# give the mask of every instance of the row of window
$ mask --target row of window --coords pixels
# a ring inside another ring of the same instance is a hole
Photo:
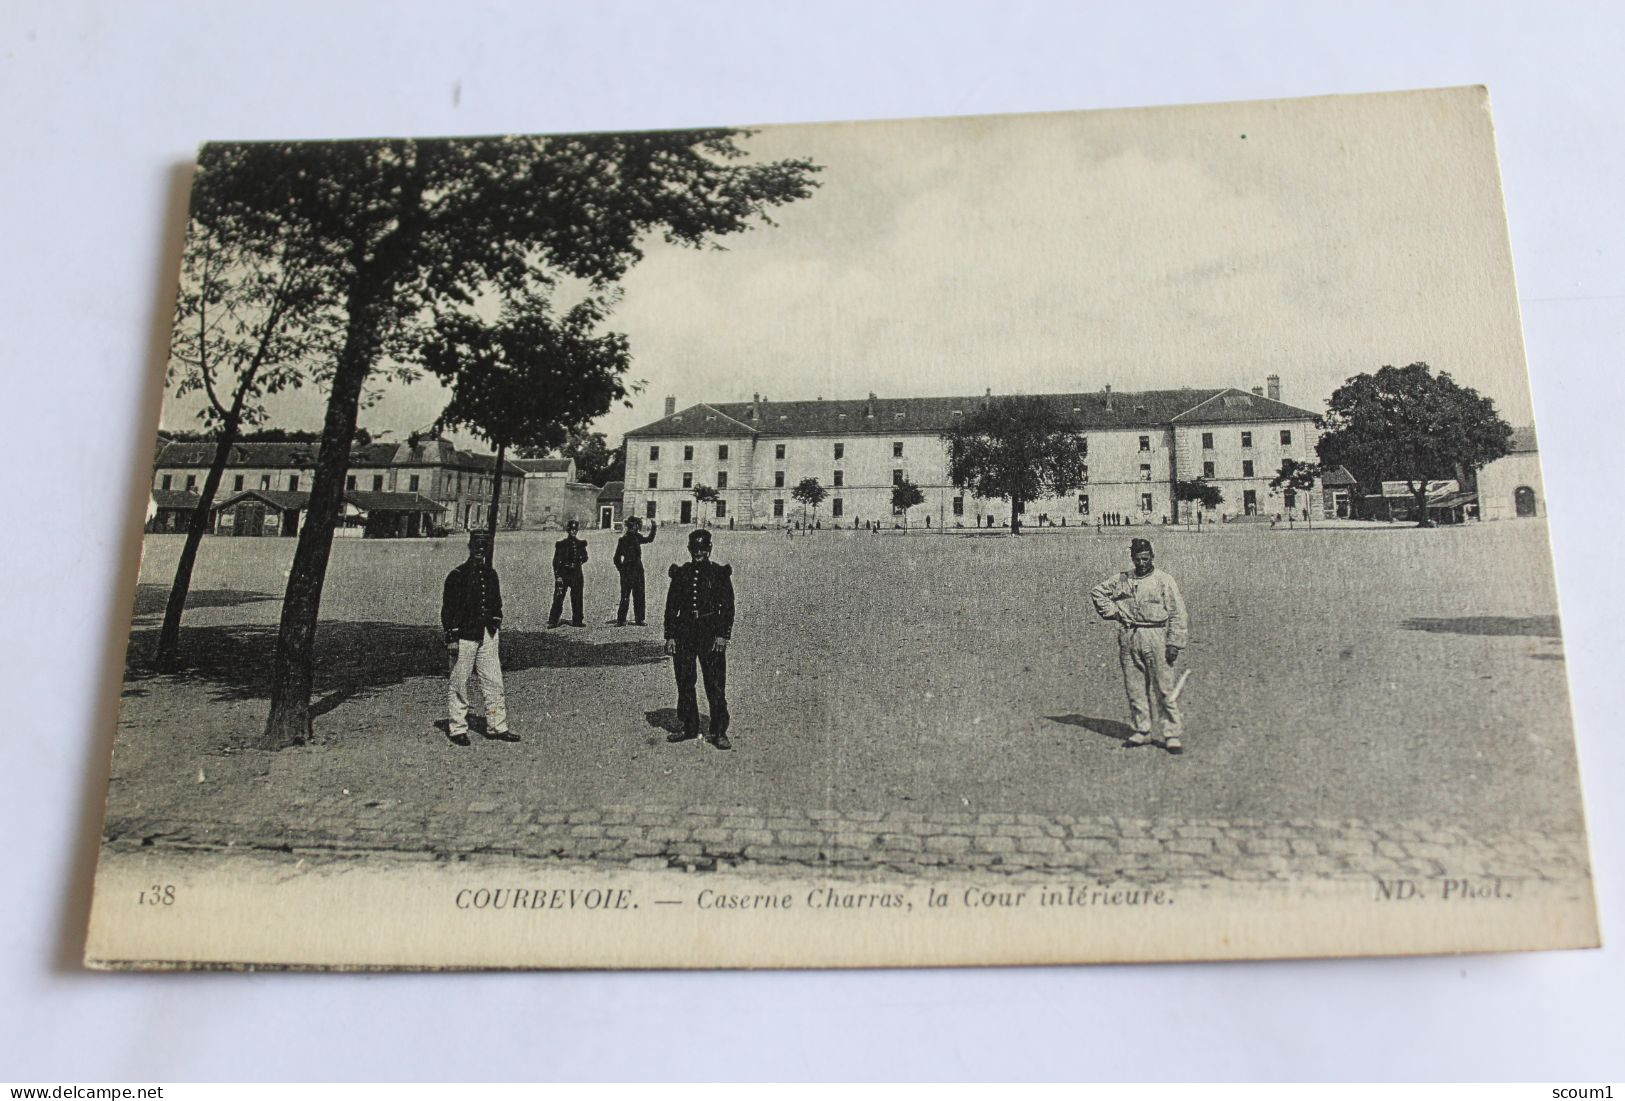
[[[1202,450],[1215,450],[1215,434],[1211,432],[1202,432]],[[1253,432],[1243,430],[1240,434],[1240,446],[1244,449],[1251,449],[1253,445]],[[1290,446],[1292,442],[1292,430],[1283,429],[1278,432],[1281,446]]]
[[[1255,477],[1255,465],[1253,460],[1243,460],[1241,464],[1241,476],[1247,478]],[[1212,479],[1216,477],[1216,463],[1212,461],[1204,461],[1202,477],[1206,479]]]
[[[301,475],[288,475],[286,488],[290,493],[299,491],[301,484]],[[260,474],[258,489],[265,491],[273,490],[272,474]],[[195,474],[186,474],[184,484],[185,491],[196,491],[199,476]],[[371,476],[371,490],[384,491],[385,475],[377,474]],[[408,492],[420,492],[421,475],[408,475]],[[245,475],[233,475],[232,492],[239,492],[245,490]],[[173,476],[169,474],[160,475],[160,489],[167,491],[173,489]],[[346,489],[355,491],[358,487],[358,475],[351,474],[346,477]],[[481,476],[479,489],[489,490],[489,479]],[[719,488],[726,488],[726,473],[720,475]],[[649,488],[655,488],[652,479]],[[685,487],[689,483],[685,474]]]
[[[1215,450],[1215,432],[1202,432],[1202,449]],[[1152,436],[1141,434],[1138,438],[1138,451],[1145,452],[1152,450]],[[1241,431],[1240,436],[1240,447],[1250,450],[1253,446],[1253,431]],[[682,457],[684,462],[694,462],[695,445],[682,445]],[[728,461],[731,448],[726,444],[720,444],[716,446],[718,461]],[[1281,445],[1289,447],[1292,443],[1292,430],[1283,429],[1278,432]],[[904,454],[904,441],[892,441],[893,458],[901,458]],[[844,458],[844,442],[835,442],[833,446],[833,456],[837,461]],[[786,456],[786,443],[776,443],[774,459],[783,460]],[[650,462],[660,461],[660,445],[650,445],[649,458]]]
[[[1088,516],[1091,510],[1090,495],[1081,493],[1077,498],[1078,514]],[[832,517],[839,518],[844,516],[844,500],[838,497],[830,499],[830,513]],[[1140,498],[1140,511],[1150,513],[1154,511],[1154,498],[1152,493],[1141,493]],[[772,515],[776,518],[783,518],[786,514],[786,499],[779,498],[772,501]],[[965,514],[963,496],[955,496],[951,502],[952,516],[961,517]],[[716,519],[727,519],[727,502],[719,500],[714,502]],[[657,506],[654,500],[645,501],[645,516],[649,519],[656,519]],[[1293,506],[1292,496],[1289,491],[1286,504],[1289,509]],[[1248,491],[1247,495],[1250,501],[1254,496],[1253,491]]]

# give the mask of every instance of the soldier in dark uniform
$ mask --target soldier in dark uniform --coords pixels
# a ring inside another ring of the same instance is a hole
[[[478,677],[486,706],[487,738],[515,743],[521,738],[508,729],[499,653],[499,633],[504,612],[498,576],[485,557],[490,545],[488,533],[479,531],[470,534],[468,559],[449,573],[444,583],[441,619],[448,652],[453,662],[448,693],[448,735],[454,746],[469,747],[467,690],[471,673]]]
[[[618,540],[613,560],[620,577],[620,596],[617,620],[617,626],[625,626],[629,601],[635,613],[635,623],[640,626],[645,625],[645,577],[641,555],[641,546],[652,543],[658,527],[652,519],[647,537],[640,534],[641,522],[638,517],[630,517],[625,522],[626,533]]]
[[[697,661],[703,680],[710,710],[710,730],[706,740],[719,750],[732,749],[726,731],[730,721],[726,697],[726,653],[734,618],[734,596],[730,566],[711,563],[712,536],[708,530],[691,531],[688,541],[691,562],[672,566],[664,617],[665,652],[673,656],[681,731],[668,736],[668,742],[682,742],[699,736],[699,715],[695,689]]]
[[[559,626],[566,591],[570,594],[572,613],[571,626],[583,627],[583,578],[582,567],[589,558],[586,543],[578,538],[579,522],[572,519],[566,525],[567,536],[555,543],[553,566],[555,579],[554,592],[548,623],[550,629]]]

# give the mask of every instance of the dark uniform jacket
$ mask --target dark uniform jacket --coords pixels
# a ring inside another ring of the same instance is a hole
[[[442,628],[449,634],[455,632],[459,638],[477,642],[483,640],[485,630],[498,630],[504,615],[499,580],[496,571],[483,562],[464,562],[449,573],[445,581],[441,614]]]
[[[567,536],[556,542],[553,560],[553,567],[556,573],[566,571],[580,569],[588,559],[587,544],[582,540]]]
[[[708,562],[692,562],[670,566],[670,585],[665,606],[664,637],[668,639],[693,640],[731,637],[735,611],[731,566]]]
[[[654,541],[656,534],[652,531],[646,536],[628,531],[619,538],[613,560],[614,565],[618,568],[642,567],[641,547]]]

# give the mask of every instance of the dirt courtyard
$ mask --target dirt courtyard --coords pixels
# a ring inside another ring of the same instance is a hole
[[[1577,828],[1580,812],[1557,607],[1544,522],[1519,521],[1430,530],[1227,530],[1199,535],[1166,529],[956,534],[824,532],[788,540],[782,533],[717,532],[715,560],[732,564],[739,609],[728,669],[734,752],[664,742],[676,699],[659,627],[668,564],[680,559],[685,534],[666,528],[646,551],[650,626],[616,628],[612,532],[588,532],[587,628],[547,630],[552,533],[502,534],[496,552],[506,603],[503,656],[510,723],[524,741],[453,748],[443,734],[446,665],[437,618],[442,578],[466,554],[461,540],[339,541],[328,573],[318,645],[316,743],[275,753],[247,749],[264,720],[275,627],[293,540],[208,538],[199,557],[176,676],[146,671],[181,539],[152,535],[146,542],[113,767],[112,808],[124,814],[343,795],[364,800],[500,797],[545,806],[742,804],[803,809],[1022,812],[1147,818],[1443,820],[1471,827]],[[1128,718],[1112,629],[1094,616],[1087,589],[1127,564],[1128,538],[1144,534],[1182,587],[1192,620],[1185,756],[1121,748]]]

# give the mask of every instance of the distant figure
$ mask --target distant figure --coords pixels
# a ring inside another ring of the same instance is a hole
[[[583,578],[582,567],[589,558],[586,543],[578,538],[579,522],[573,519],[566,524],[566,537],[556,542],[553,560],[555,583],[548,623],[549,628],[559,627],[566,591],[570,595],[572,614],[571,626],[583,628]]]
[[[441,618],[447,649],[452,661],[448,694],[448,736],[454,746],[469,747],[467,715],[469,708],[467,693],[470,674],[478,676],[486,708],[488,739],[515,743],[521,739],[508,729],[499,652],[499,630],[504,615],[498,574],[486,561],[486,551],[490,542],[488,532],[478,531],[469,534],[469,558],[449,573],[444,582]]]
[[[669,567],[670,582],[664,613],[665,651],[672,656],[678,695],[679,732],[668,735],[667,742],[680,743],[699,737],[699,715],[695,688],[697,663],[703,679],[711,715],[707,741],[720,751],[732,749],[726,734],[730,718],[726,698],[726,653],[735,614],[731,567],[711,562],[712,538],[708,531],[700,530],[689,533],[688,544],[691,562]]]
[[[1182,754],[1182,714],[1177,701],[1184,677],[1176,680],[1173,668],[1188,641],[1188,619],[1178,584],[1166,573],[1155,568],[1151,541],[1136,537],[1130,545],[1133,568],[1099,583],[1089,595],[1101,619],[1118,622],[1120,663],[1135,733],[1123,743],[1128,748],[1140,747],[1151,743],[1153,708],[1161,714],[1165,747],[1170,754]]]
[[[617,617],[617,626],[625,626],[629,602],[634,612],[636,625],[643,626],[645,622],[645,575],[641,555],[642,547],[654,541],[657,533],[657,524],[651,519],[648,536],[640,534],[641,520],[635,516],[625,520],[625,533],[618,540],[613,560],[620,576],[620,594]]]

